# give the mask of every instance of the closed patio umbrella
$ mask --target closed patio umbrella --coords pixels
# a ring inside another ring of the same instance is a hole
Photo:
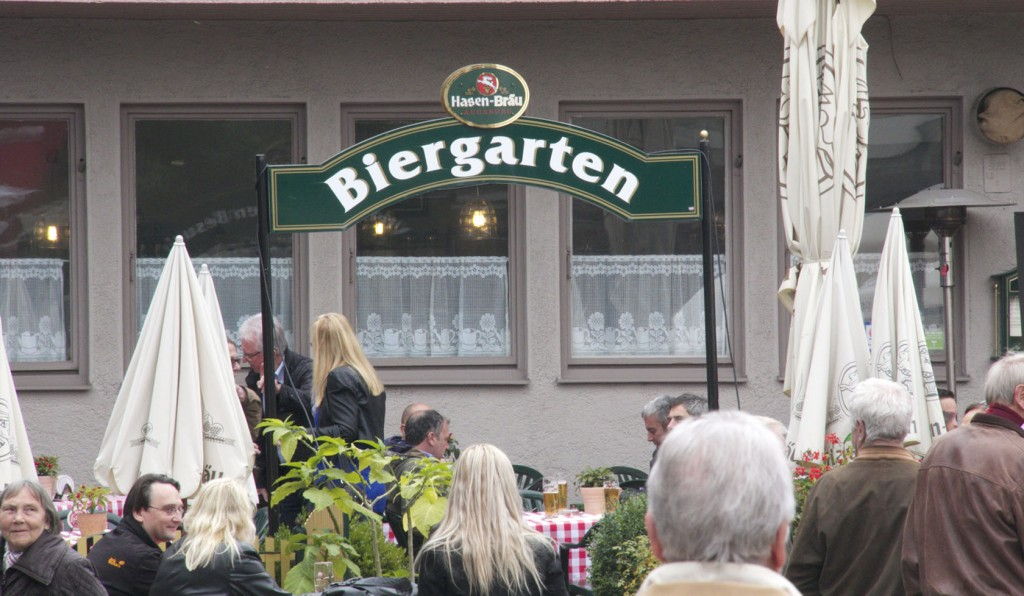
[[[934,439],[945,432],[945,425],[934,378],[929,352],[925,338],[908,255],[902,217],[897,207],[892,213],[880,260],[872,311],[872,329],[871,350],[872,376],[893,381],[904,385],[914,398],[912,433],[907,438],[907,442],[916,444],[913,449],[923,454],[929,449]]]
[[[0,340],[0,486],[5,486],[11,482],[23,479],[37,481],[37,477],[32,453],[24,423],[4,342]],[[2,321],[0,321],[0,336],[2,336]]]
[[[203,481],[221,477],[232,477],[246,482],[251,476],[253,448],[235,391],[230,369],[226,365],[226,346],[218,337],[182,238],[177,236],[159,280],[134,353],[113,410],[93,469],[98,481],[124,495],[138,477],[146,473],[166,473],[180,482],[182,497],[191,497]]]
[[[822,450],[827,417],[801,416],[799,411],[826,411],[837,403],[835,395],[807,390],[827,386],[827,378],[811,363],[820,362],[822,345],[812,340],[824,326],[850,327],[854,317],[863,324],[859,311],[847,313],[851,321],[838,321],[824,317],[817,309],[824,303],[825,285],[839,230],[845,230],[850,253],[857,251],[863,222],[869,115],[866,75],[866,43],[860,33],[864,22],[874,12],[875,0],[779,0],[777,20],[785,46],[779,121],[779,189],[784,232],[788,250],[800,263],[790,270],[779,291],[779,298],[793,313],[787,352],[784,390],[791,398],[791,416],[799,429],[790,428],[791,446],[798,457],[805,449]],[[830,335],[842,336],[843,331],[837,328]],[[833,413],[840,417],[845,416],[841,407]],[[840,362],[830,362],[828,368],[839,366]]]
[[[801,354],[808,355],[807,367],[795,376],[788,441],[791,457],[798,458],[807,450],[822,451],[825,434],[833,433],[843,439],[852,431],[852,423],[849,417],[849,398],[856,384],[870,376],[870,361],[853,264],[844,231],[839,232],[816,302],[812,305],[816,319],[803,327],[804,333],[799,337],[797,347]]]

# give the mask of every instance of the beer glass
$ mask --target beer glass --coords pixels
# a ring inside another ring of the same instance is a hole
[[[554,482],[546,480],[543,483],[543,500],[546,517],[553,517],[558,511],[559,498],[558,487]]]
[[[616,481],[605,481],[604,484],[605,512],[608,513],[614,512],[617,508],[621,491],[621,489]]]
[[[332,562],[314,562],[314,590],[318,592],[324,591],[334,580],[334,567]]]
[[[563,480],[559,480],[557,485],[558,489],[559,500],[558,507],[559,511],[564,511],[568,509],[567,497],[568,491],[568,485],[567,481]]]

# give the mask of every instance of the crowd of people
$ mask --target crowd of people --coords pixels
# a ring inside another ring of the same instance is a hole
[[[792,467],[785,454],[785,427],[776,420],[737,412],[707,412],[707,402],[698,395],[660,396],[644,406],[640,415],[654,451],[647,485],[646,527],[653,556],[661,563],[644,581],[638,594],[1013,594],[1024,577],[1024,357],[1013,353],[994,363],[985,379],[985,404],[971,404],[960,427],[953,395],[941,398],[948,431],[921,461],[903,446],[913,424],[911,396],[902,385],[875,378],[859,383],[849,403],[855,459],[822,477],[809,492],[796,535],[789,534],[795,508]],[[186,511],[175,478],[146,473],[128,491],[121,523],[94,545],[85,559],[67,546],[60,533],[61,523],[50,496],[34,481],[11,482],[0,494],[0,529],[4,542],[0,594],[286,594],[267,573],[255,548],[259,507],[267,506],[267,485],[260,484],[261,503],[254,505],[239,482],[224,478],[204,483]],[[455,462],[444,519],[427,535],[406,536],[401,519],[410,504],[396,494],[380,504],[401,546],[412,546],[419,595],[473,594],[560,595],[568,593],[555,544],[523,521],[523,507],[510,459],[493,444],[469,446]],[[274,358],[279,417],[288,417],[314,434],[355,440],[384,438],[385,390],[345,316],[333,313],[318,317],[312,327],[313,358],[289,350],[281,325],[275,325]],[[403,411],[398,433],[383,440],[396,459],[392,467],[397,478],[430,458],[442,458],[450,443],[449,420],[426,404],[412,403]],[[261,318],[254,316],[241,324],[238,346],[228,346],[238,373],[243,359],[250,368],[237,393],[255,442],[257,422],[265,415]],[[281,523],[297,527],[305,503],[300,491],[277,505]],[[261,451],[256,465],[265,466],[267,454]]]

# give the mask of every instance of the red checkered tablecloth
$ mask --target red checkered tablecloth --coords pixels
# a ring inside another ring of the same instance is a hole
[[[524,521],[546,536],[561,544],[569,544],[578,543],[589,529],[599,520],[602,516],[582,513],[570,515],[560,515],[549,518],[542,512],[524,512]],[[589,571],[590,559],[585,549],[580,548],[569,550],[569,582],[576,585],[589,587]],[[383,531],[390,542],[397,543],[395,536],[389,524],[384,523]]]
[[[560,544],[578,543],[589,529],[599,520],[602,516],[582,513],[570,515],[559,515],[549,518],[542,512],[527,512],[523,514],[525,521],[546,536],[551,538]],[[589,571],[590,559],[585,549],[580,548],[569,550],[568,581],[573,584],[589,587]]]

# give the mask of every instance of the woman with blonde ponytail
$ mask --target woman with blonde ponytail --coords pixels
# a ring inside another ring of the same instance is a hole
[[[523,509],[510,460],[499,448],[488,444],[476,444],[464,450],[455,465],[445,516],[424,545],[415,561],[419,596],[558,596],[567,594],[564,578],[553,542],[526,524],[522,519]]]
[[[386,394],[379,377],[367,358],[347,318],[339,313],[327,313],[318,317],[312,326],[313,350],[313,434],[338,437],[350,442],[357,440],[374,440],[383,438]]]

